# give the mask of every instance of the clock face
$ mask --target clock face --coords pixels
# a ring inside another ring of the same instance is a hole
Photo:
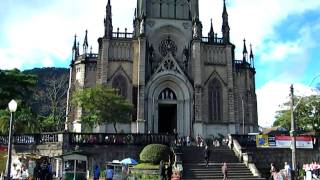
[[[165,56],[170,52],[174,57],[177,51],[177,47],[174,41],[169,38],[171,37],[168,37],[168,38],[161,41],[160,43],[159,50],[160,54],[164,57]]]

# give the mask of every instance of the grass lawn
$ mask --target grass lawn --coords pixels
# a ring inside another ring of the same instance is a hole
[[[4,172],[6,168],[7,159],[6,155],[7,157],[7,152],[5,151],[0,151],[0,172]]]

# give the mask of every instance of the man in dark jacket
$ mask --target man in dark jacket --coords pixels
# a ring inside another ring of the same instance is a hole
[[[207,145],[206,144],[204,152],[205,164],[206,162],[206,167],[208,167],[210,156],[210,151]]]
[[[163,160],[161,160],[160,163],[159,169],[160,173],[159,171],[160,175],[160,180],[166,180],[165,166]]]

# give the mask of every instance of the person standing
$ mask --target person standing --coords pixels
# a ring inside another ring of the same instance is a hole
[[[271,179],[275,180],[276,178],[276,173],[277,175],[276,169],[273,163],[271,163],[270,167],[270,171],[271,177],[270,175]]]
[[[204,152],[205,164],[206,162],[206,167],[208,167],[210,156],[210,151],[207,145],[206,144]]]
[[[109,166],[106,167],[105,176],[106,180],[112,180],[113,178],[113,169]]]
[[[160,163],[159,168],[160,180],[166,180],[165,166],[163,160],[161,160]]]
[[[100,174],[100,169],[98,165],[95,165],[94,173],[93,176],[94,174],[93,180],[99,180]]]
[[[286,161],[284,167],[286,177],[292,176],[291,175],[291,167],[290,166]]]
[[[227,180],[228,176],[227,178],[228,172],[227,164],[228,163],[224,162],[222,168],[221,168],[223,176],[224,177],[223,180]]]
[[[170,180],[171,180],[172,174],[172,164],[170,160],[169,161],[167,169],[167,179]]]

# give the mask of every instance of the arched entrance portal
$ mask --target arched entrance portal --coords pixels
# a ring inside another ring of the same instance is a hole
[[[147,95],[146,103],[145,104],[147,109],[146,113],[147,121],[146,128],[152,132],[157,133],[172,133],[174,128],[182,136],[186,136],[190,134],[192,127],[192,94],[193,90],[191,85],[185,76],[179,73],[171,71],[162,71],[152,78],[148,84],[146,89]]]
[[[158,132],[161,133],[170,133],[174,132],[174,129],[177,129],[177,99],[175,93],[169,88],[165,88],[160,94],[158,98]]]

